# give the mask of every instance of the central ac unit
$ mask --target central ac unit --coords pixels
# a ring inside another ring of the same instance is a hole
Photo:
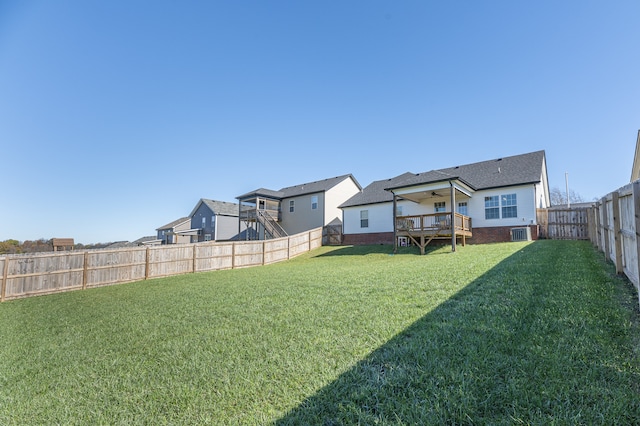
[[[511,236],[511,241],[530,241],[532,240],[531,235],[531,229],[528,227],[520,227],[516,228],[511,228],[510,232]]]

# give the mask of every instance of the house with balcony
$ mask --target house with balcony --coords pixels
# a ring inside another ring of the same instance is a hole
[[[537,209],[550,207],[550,201],[545,152],[538,151],[529,153],[413,174],[408,172],[392,178],[373,182],[341,205],[343,216],[343,244],[372,244],[417,245],[424,254],[426,245],[435,240],[451,241],[453,251],[458,241],[464,244],[468,241],[475,243],[495,242],[538,238]]]
[[[299,233],[327,225],[336,221],[341,221],[342,213],[339,206],[362,189],[356,179],[350,174],[283,188],[279,190],[273,190],[261,188],[237,197],[239,204],[238,214],[240,221],[246,229],[245,239],[265,239],[278,238]]]

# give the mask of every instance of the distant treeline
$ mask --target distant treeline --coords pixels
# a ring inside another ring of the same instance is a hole
[[[53,251],[52,239],[26,240],[22,242],[12,239],[3,241],[0,241],[0,255],[5,254],[38,253],[36,252],[49,252]],[[85,244],[78,243],[74,245],[74,250],[95,249],[104,248],[112,243],[102,243],[83,245]]]

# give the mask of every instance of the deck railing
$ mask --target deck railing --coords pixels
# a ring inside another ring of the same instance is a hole
[[[396,217],[396,229],[400,231],[430,232],[438,229],[451,231],[451,212],[440,212],[431,214],[400,216]],[[454,213],[454,224],[455,232],[471,232],[472,226],[470,217],[458,213]]]
[[[247,207],[243,206],[240,211],[240,220],[256,220],[258,215],[258,211],[255,206],[251,207]],[[270,216],[274,221],[279,221],[280,219],[278,210],[268,209],[260,209],[261,214],[265,214]]]

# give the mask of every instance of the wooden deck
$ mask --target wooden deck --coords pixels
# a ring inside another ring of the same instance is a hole
[[[472,231],[471,218],[458,213],[454,213],[454,227],[451,226],[451,212],[440,212],[440,213],[420,215],[402,216],[396,217],[396,237],[406,237],[410,238],[412,242],[420,248],[421,254],[424,254],[426,246],[434,239],[451,239],[454,231],[456,238],[461,236],[462,245],[465,245],[467,237],[472,237]]]

